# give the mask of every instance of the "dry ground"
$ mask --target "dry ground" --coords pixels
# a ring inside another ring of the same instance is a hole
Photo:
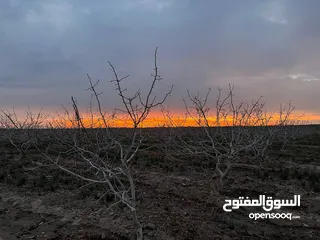
[[[181,240],[238,239],[320,239],[320,171],[315,169],[320,167],[320,134],[312,134],[296,142],[294,146],[290,146],[283,151],[277,150],[270,156],[269,163],[260,169],[252,167],[245,162],[233,168],[231,175],[224,189],[220,195],[211,193],[210,184],[214,165],[196,160],[174,159],[138,159],[137,163],[133,168],[139,197],[138,212],[139,217],[144,226],[145,239],[177,239]],[[44,169],[34,173],[23,173],[21,165],[14,162],[13,152],[3,149],[1,158],[0,187],[0,240],[31,239],[135,239],[131,216],[123,206],[119,205],[107,210],[110,203],[110,197],[106,196],[101,199],[101,191],[93,186],[88,186],[79,190],[76,182],[72,178],[61,173],[57,176],[54,171],[48,172]],[[291,220],[253,220],[248,217],[249,212],[262,212],[262,209],[241,208],[230,213],[224,212],[222,208],[225,198],[236,198],[240,196],[247,196],[256,198],[261,194],[280,198],[292,198],[294,194],[301,194],[301,207],[282,209],[300,216],[300,219]]]

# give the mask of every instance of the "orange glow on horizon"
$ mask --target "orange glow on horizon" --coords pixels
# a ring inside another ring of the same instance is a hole
[[[147,117],[142,123],[139,127],[145,128],[152,127],[194,127],[199,126],[195,119],[189,116],[187,118],[185,114],[170,114],[170,117],[164,115],[160,112],[154,112]],[[289,118],[289,123],[294,124],[315,124],[320,123],[320,115],[316,114],[304,114],[304,115],[296,113]],[[117,118],[111,118],[107,119],[107,127],[120,127],[129,128],[133,127],[133,122],[128,118],[121,117]],[[47,123],[49,123],[55,127],[64,127],[68,128],[77,127],[78,123],[74,120],[69,120],[61,118],[56,119],[47,119]],[[101,118],[97,117],[83,117],[82,122],[85,127],[92,127],[94,128],[105,127],[104,123]],[[227,121],[221,121],[220,126],[232,126],[232,118],[228,118]],[[210,126],[217,126],[216,121],[214,117],[209,117],[208,120]],[[268,125],[272,125],[280,119],[275,114],[274,116]],[[249,123],[248,126],[253,125]]]

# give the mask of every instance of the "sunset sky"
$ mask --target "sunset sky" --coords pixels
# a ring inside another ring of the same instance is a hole
[[[0,0],[0,109],[9,109],[13,107],[20,112],[29,106],[35,110],[43,108],[50,113],[61,110],[61,105],[72,107],[70,97],[75,96],[81,108],[86,108],[90,99],[90,93],[84,90],[88,87],[87,73],[94,79],[100,79],[101,98],[105,109],[121,108],[121,102],[110,80],[114,79],[107,61],[112,62],[120,76],[130,75],[124,84],[129,92],[140,88],[142,92],[150,85],[152,78],[154,48],[158,46],[158,63],[160,74],[163,79],[156,88],[156,95],[162,97],[174,84],[174,89],[166,104],[174,113],[184,113],[183,97],[187,97],[187,88],[193,93],[206,93],[208,88],[212,88],[211,102],[214,107],[217,87],[227,88],[229,83],[234,84],[237,99],[250,101],[263,95],[269,110],[276,110],[280,103],[285,103],[291,100],[298,114],[305,112],[314,123],[320,123],[320,0],[147,0]]]

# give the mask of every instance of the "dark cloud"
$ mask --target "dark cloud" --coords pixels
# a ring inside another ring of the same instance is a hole
[[[83,90],[87,87],[86,73],[101,80],[106,104],[115,103],[114,87],[108,82],[113,78],[108,64],[109,59],[121,74],[129,73],[130,77],[126,83],[128,88],[145,88],[151,79],[150,75],[153,68],[153,52],[155,47],[159,45],[159,68],[164,80],[159,87],[157,94],[161,95],[172,82],[176,87],[169,103],[173,106],[181,106],[181,99],[188,87],[195,92],[211,87],[226,87],[229,81],[237,86],[239,97],[249,99],[262,95],[269,96],[271,107],[281,101],[290,100],[300,109],[320,112],[316,103],[320,74],[318,67],[320,48],[318,42],[320,36],[319,13],[320,2],[316,0],[303,1],[293,0],[251,0],[245,1],[223,0],[205,0],[201,1],[181,0],[118,0],[110,1],[98,0],[94,1],[48,0],[9,0],[0,2],[0,97],[1,107],[34,105],[52,108],[66,103],[71,95],[76,95],[80,101],[87,103],[89,94]]]

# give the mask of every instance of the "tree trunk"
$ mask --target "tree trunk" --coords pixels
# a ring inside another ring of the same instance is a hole
[[[132,210],[132,215],[135,226],[136,233],[137,237],[137,240],[143,240],[143,237],[142,226],[139,221],[136,214],[136,210],[134,210],[136,209]]]

